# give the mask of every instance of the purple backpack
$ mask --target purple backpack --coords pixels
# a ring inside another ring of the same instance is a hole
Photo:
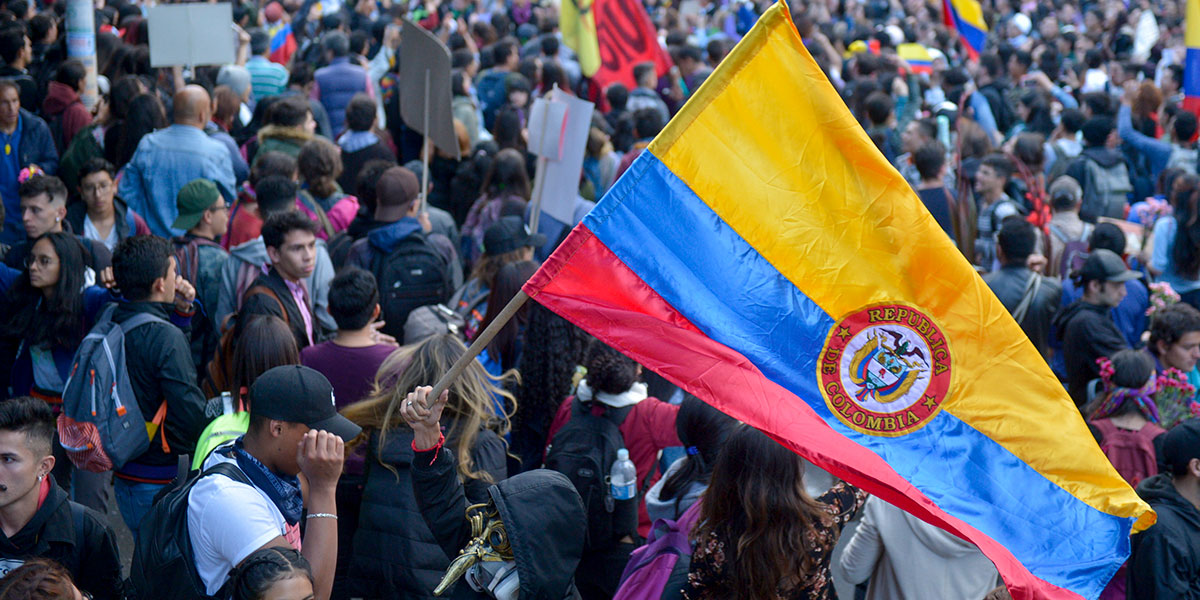
[[[689,507],[678,520],[659,519],[654,524],[646,544],[633,551],[621,577],[621,584],[613,600],[664,600],[670,598],[681,598],[689,567],[692,550],[688,536],[698,517],[701,501],[698,500]]]

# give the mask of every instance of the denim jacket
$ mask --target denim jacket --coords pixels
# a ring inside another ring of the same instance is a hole
[[[228,202],[234,198],[235,181],[232,164],[227,148],[219,142],[208,137],[203,130],[191,126],[175,124],[164,129],[147,135],[143,138],[129,163],[125,166],[118,193],[134,211],[143,216],[153,233],[168,239],[184,233],[171,228],[177,214],[176,195],[183,186],[194,179],[202,178],[214,181]]]

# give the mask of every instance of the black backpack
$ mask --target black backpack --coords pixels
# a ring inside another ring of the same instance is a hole
[[[617,458],[618,450],[626,447],[619,426],[634,407],[606,408],[601,415],[592,414],[591,406],[575,398],[572,404],[570,420],[556,433],[548,447],[545,468],[557,471],[568,477],[582,498],[588,515],[588,526],[585,546],[587,550],[600,550],[613,547],[623,536],[636,534],[638,521],[637,499],[617,501],[612,497],[609,485],[609,473]]]
[[[165,492],[156,498],[142,522],[132,561],[130,585],[133,598],[154,598],[158,600],[201,600],[211,598],[227,598],[228,581],[215,596],[209,596],[195,566],[195,558],[191,542],[187,518],[188,500],[192,487],[203,477],[219,475],[247,485],[253,485],[242,471],[230,463],[222,462],[192,476],[181,485],[166,488]]]
[[[390,254],[384,255],[372,249],[372,271],[377,280],[383,317],[386,323],[382,331],[398,339],[403,339],[403,329],[410,312],[421,306],[444,303],[453,291],[449,267],[446,260],[428,240],[424,233],[416,233],[400,240]]]

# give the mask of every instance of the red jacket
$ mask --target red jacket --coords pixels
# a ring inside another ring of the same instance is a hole
[[[49,85],[46,98],[43,103],[42,112],[48,123],[61,113],[62,146],[60,152],[65,152],[76,133],[92,122],[92,114],[82,103],[77,91],[62,83],[51,81]]]
[[[661,474],[655,468],[655,462],[661,449],[683,445],[676,434],[675,421],[680,407],[649,397],[634,405],[619,428],[637,472],[639,491],[646,490],[660,478]],[[573,396],[565,399],[560,406],[551,424],[547,440],[552,441],[554,437],[570,418],[572,404],[574,400]],[[639,504],[639,534],[643,537],[648,537],[651,523],[643,499]],[[653,473],[649,483],[645,479]]]

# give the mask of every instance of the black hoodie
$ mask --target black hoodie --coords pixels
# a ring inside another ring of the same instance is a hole
[[[587,523],[587,516],[581,499],[568,479],[560,473],[545,469],[536,469],[522,473],[488,488],[489,497],[497,508],[513,549],[520,583],[519,596],[520,600],[560,600],[579,597],[572,580],[582,555]],[[467,501],[456,473],[456,462],[451,451],[444,447],[438,452],[416,452],[413,461],[413,489],[426,522],[448,556],[455,557],[471,538],[470,526],[465,517]],[[469,587],[461,581],[455,587]]]
[[[1087,383],[1099,376],[1099,368],[1094,361],[1101,356],[1110,357],[1117,352],[1129,347],[1112,318],[1110,308],[1089,303],[1080,299],[1060,310],[1053,320],[1054,331],[1063,344],[1062,349],[1067,376],[1068,391],[1078,407],[1087,402]]]
[[[1161,473],[1142,482],[1136,492],[1157,512],[1157,523],[1148,529],[1132,537],[1132,553],[1129,565],[1128,600],[1196,600],[1200,599],[1200,510],[1176,491],[1171,474]]]
[[[123,598],[122,568],[114,533],[97,513],[69,501],[66,493],[54,483],[52,476],[48,476],[49,493],[30,521],[11,538],[0,533],[0,565],[5,573],[36,557],[51,559],[65,567],[71,574],[75,584],[98,600],[118,600]],[[76,523],[82,524],[82,532],[76,532]]]

